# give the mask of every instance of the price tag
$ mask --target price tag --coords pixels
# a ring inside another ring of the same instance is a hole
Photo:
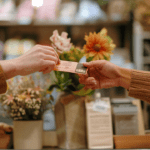
[[[95,101],[93,105],[93,111],[101,112],[102,113],[106,113],[110,107],[109,104],[105,101],[101,100],[99,101]]]

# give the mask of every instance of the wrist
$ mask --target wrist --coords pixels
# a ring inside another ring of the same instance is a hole
[[[10,60],[5,60],[0,62],[2,68],[5,76],[6,80],[18,75],[17,73],[16,64],[14,60],[14,59]]]
[[[132,70],[131,69],[123,68],[120,67],[119,76],[120,74],[120,86],[128,90],[129,90],[131,79]]]

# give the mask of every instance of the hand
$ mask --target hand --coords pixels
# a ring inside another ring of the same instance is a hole
[[[81,84],[85,84],[85,89],[88,88],[93,89],[97,89],[108,88],[121,86],[128,89],[130,84],[131,74],[131,70],[129,69],[122,68],[108,61],[102,60],[98,60],[96,61],[92,61],[87,63],[83,63],[84,66],[88,68],[88,74],[84,75],[79,75],[79,81]]]
[[[52,47],[44,46],[40,45],[36,45],[29,51],[20,57],[16,59],[17,63],[17,67],[16,67],[19,72],[19,75],[26,75],[39,71],[43,71],[44,74],[51,72],[55,66],[55,65],[59,63],[59,59],[58,55]]]
[[[44,74],[51,72],[57,63],[58,64],[60,61],[58,55],[53,48],[48,46],[36,45],[30,50],[21,56],[15,59],[3,61],[0,62],[4,72],[6,79],[8,79],[18,75],[24,76],[35,72],[42,71],[42,69]]]

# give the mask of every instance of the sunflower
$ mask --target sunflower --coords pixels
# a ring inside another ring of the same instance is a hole
[[[85,52],[85,57],[86,55],[87,60],[92,58],[92,60],[110,60],[110,56],[113,54],[112,51],[116,46],[117,45],[113,44],[113,40],[107,35],[107,31],[104,27],[99,33],[94,33],[96,32],[92,33],[90,32],[89,36],[87,35],[86,34],[85,39],[86,43],[83,48]]]

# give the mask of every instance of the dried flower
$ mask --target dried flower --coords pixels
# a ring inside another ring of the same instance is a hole
[[[10,83],[9,90],[8,88],[7,94],[4,94],[0,96],[0,101],[4,104],[2,105],[6,105],[9,107],[8,112],[11,118],[12,118],[15,120],[27,120],[42,119],[42,116],[45,109],[46,111],[46,109],[45,105],[49,103],[49,99],[44,98],[46,93],[46,92],[39,87],[40,86],[35,86],[34,81],[30,78],[26,77],[22,77],[20,81],[19,81],[13,85],[11,81],[7,82]],[[42,101],[44,101],[46,102],[42,105],[41,106]],[[36,114],[36,118],[35,116]]]
[[[3,104],[7,104],[8,105],[14,102],[13,101],[14,98],[12,94],[10,95],[5,96],[7,97],[5,101],[4,100]]]

